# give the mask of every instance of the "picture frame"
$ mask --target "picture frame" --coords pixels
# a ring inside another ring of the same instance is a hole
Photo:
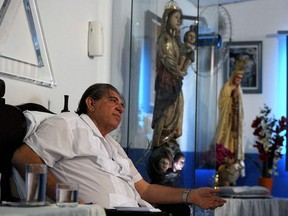
[[[247,60],[244,67],[244,71],[243,78],[241,82],[241,86],[243,93],[250,94],[255,94],[262,93],[262,41],[239,41],[237,42],[227,42],[226,46],[228,50],[228,57],[224,63],[225,67],[224,72],[224,81],[227,81],[234,70],[236,60],[241,58]]]

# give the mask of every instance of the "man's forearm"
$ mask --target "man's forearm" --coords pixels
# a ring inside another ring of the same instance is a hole
[[[25,181],[26,164],[44,164],[44,162],[28,145],[24,144],[18,148],[14,153],[12,160],[13,165]],[[53,200],[55,200],[56,196],[56,186],[57,182],[58,182],[56,178],[51,172],[48,167],[47,176],[47,182],[46,193],[49,198]]]

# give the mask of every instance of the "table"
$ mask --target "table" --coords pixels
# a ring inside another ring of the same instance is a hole
[[[61,208],[56,206],[56,204],[51,204],[51,205],[40,207],[18,207],[4,206],[0,206],[0,216],[32,216],[60,216],[58,215],[65,216],[72,216],[70,215],[77,216],[106,216],[105,209],[100,206],[96,204],[90,205],[83,205],[79,204],[77,207],[73,207]]]
[[[247,198],[243,199],[235,198],[226,198],[227,203],[222,207],[216,209],[215,212],[215,216],[270,216],[283,216],[288,215],[288,199],[280,198],[265,198],[263,199],[259,198],[255,199]]]
[[[162,212],[141,212],[137,211],[139,212],[131,211],[118,211],[114,209],[107,209],[105,210],[107,215],[108,216],[166,216],[166,213]]]
[[[165,212],[150,212],[128,211],[118,211],[115,209],[105,209],[100,206],[96,204],[82,205],[80,204],[76,207],[70,207],[62,208],[55,205],[57,204],[49,204],[48,206],[36,207],[24,207],[4,206],[0,206],[0,216],[39,216],[60,216],[58,215],[65,216],[72,216],[70,215],[77,216],[124,216],[128,215],[135,216],[135,215],[140,216],[166,216]]]

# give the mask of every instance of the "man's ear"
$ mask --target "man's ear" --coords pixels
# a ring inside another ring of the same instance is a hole
[[[93,98],[91,97],[87,97],[85,101],[86,102],[87,110],[88,111],[92,112],[95,111],[95,102]]]

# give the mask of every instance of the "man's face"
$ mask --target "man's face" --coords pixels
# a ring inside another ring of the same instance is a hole
[[[117,128],[120,123],[122,119],[122,114],[124,111],[124,106],[123,102],[121,98],[115,91],[111,90],[109,90],[100,100],[96,101],[94,99],[94,102],[95,110],[91,112],[91,116],[90,116],[94,123],[95,123],[102,134],[104,136],[112,131]]]

